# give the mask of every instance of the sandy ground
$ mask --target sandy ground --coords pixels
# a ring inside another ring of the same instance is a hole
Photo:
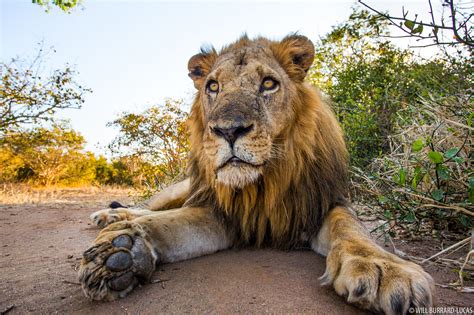
[[[158,313],[279,313],[344,314],[363,314],[365,313],[347,304],[329,288],[320,286],[317,278],[323,273],[325,267],[324,258],[309,251],[241,250],[231,250],[179,263],[160,266],[153,278],[155,282],[138,288],[126,298],[115,302],[92,302],[85,298],[77,281],[77,270],[82,253],[96,236],[99,230],[89,223],[88,216],[92,211],[101,208],[117,196],[97,194],[86,203],[84,198],[71,198],[51,203],[35,205],[0,205],[0,312],[7,310],[9,314],[40,313],[116,314],[121,313],[141,314]],[[474,307],[473,294],[459,293],[450,289],[437,288],[438,306]],[[448,283],[456,278],[455,272],[436,266],[427,266],[428,270],[438,283]],[[423,246],[425,251],[437,252],[435,246],[423,244],[399,243],[400,248],[409,253],[419,253],[419,248]]]

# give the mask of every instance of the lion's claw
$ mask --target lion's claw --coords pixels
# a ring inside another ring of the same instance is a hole
[[[111,240],[93,246],[85,252],[79,273],[79,278],[86,296],[95,300],[113,300],[120,297],[124,297],[129,292],[141,281],[149,279],[155,268],[157,257],[148,242],[138,235],[120,234]]]

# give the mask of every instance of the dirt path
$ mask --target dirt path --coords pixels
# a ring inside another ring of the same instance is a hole
[[[317,278],[324,272],[324,259],[308,251],[285,252],[270,250],[232,250],[180,263],[162,265],[154,275],[154,279],[163,281],[138,288],[127,298],[111,303],[91,302],[85,298],[77,281],[77,269],[82,253],[98,233],[97,229],[88,223],[88,217],[92,209],[96,209],[105,204],[105,199],[110,200],[110,196],[104,196],[86,204],[77,200],[64,203],[56,203],[37,206],[0,206],[0,312],[14,306],[8,314],[39,313],[142,313],[266,313],[359,314],[364,313],[346,304],[329,288],[319,286]],[[438,288],[438,306],[469,306],[474,308],[474,300],[471,295],[457,293],[451,290]],[[446,282],[453,272],[430,266],[429,270],[436,280]]]

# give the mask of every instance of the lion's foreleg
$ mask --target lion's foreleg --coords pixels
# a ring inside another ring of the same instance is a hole
[[[140,217],[132,221],[124,221],[115,223],[102,230],[90,248],[84,252],[79,273],[79,278],[86,296],[96,300],[111,300],[124,296],[129,292],[141,281],[149,279],[157,263],[173,262],[200,256],[228,248],[231,244],[231,239],[224,227],[208,208],[182,208]]]
[[[137,218],[134,222],[147,227],[149,231],[149,235],[153,241],[153,246],[160,256],[161,261],[166,263],[179,261],[212,253],[227,248],[231,245],[231,240],[224,226],[215,216],[210,209],[202,208],[183,208],[164,212],[160,212],[153,215]]]
[[[144,208],[153,211],[181,208],[185,202],[189,195],[190,189],[190,179],[188,178],[184,180],[175,184],[169,186],[163,189],[141,205]]]
[[[127,220],[129,221],[139,217],[152,214],[156,211],[181,208],[189,195],[190,185],[190,180],[187,179],[167,187],[157,193],[148,200],[131,208],[124,207],[117,203],[118,207],[102,209],[91,214],[90,218],[98,227],[103,228],[115,222]]]
[[[312,246],[314,250],[321,254],[327,256],[327,264],[325,273],[321,278],[325,284],[332,284],[337,293],[345,297],[348,302],[356,304],[364,308],[383,312],[387,314],[405,314],[411,308],[432,306],[433,301],[434,285],[432,278],[419,266],[411,262],[406,261],[384,250],[373,241],[365,228],[351,211],[343,207],[339,207],[334,209],[328,214],[318,235],[313,241]]]

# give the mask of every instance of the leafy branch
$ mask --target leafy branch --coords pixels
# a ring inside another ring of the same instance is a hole
[[[67,65],[62,69],[54,70],[50,75],[42,75],[42,63],[45,57],[44,48],[40,48],[38,53],[31,63],[16,59],[12,59],[10,63],[0,62],[0,133],[4,132],[8,129],[13,129],[25,124],[30,124],[52,120],[54,113],[58,110],[71,108],[75,109],[79,109],[84,101],[84,95],[92,91],[75,82],[74,76],[77,74],[74,69]]]
[[[32,0],[32,3],[40,6],[45,8],[46,12],[50,11],[52,5],[59,7],[60,9],[66,13],[70,13],[72,9],[76,7],[81,3],[82,3],[82,0]]]

